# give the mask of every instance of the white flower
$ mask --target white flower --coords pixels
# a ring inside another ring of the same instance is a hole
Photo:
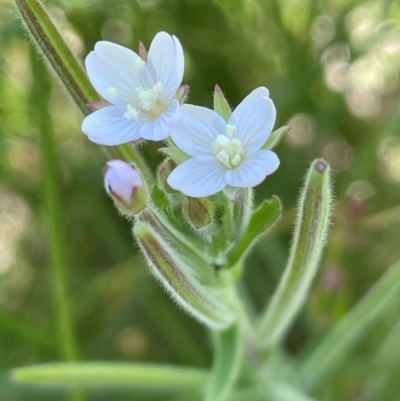
[[[182,47],[178,39],[164,32],[160,32],[156,35],[151,44],[146,61],[133,51],[116,44],[104,41],[96,43],[94,50],[87,57],[85,61],[87,71],[90,81],[101,96],[112,104],[98,110],[86,117],[82,124],[82,131],[94,142],[105,145],[116,145],[137,140],[141,138],[152,140],[164,140],[170,135],[172,129],[178,124],[180,116],[180,105],[178,100],[174,98],[180,86],[183,77],[184,67],[184,59]]]
[[[205,197],[216,193],[228,186],[237,187],[252,187],[258,185],[278,168],[280,162],[276,154],[269,150],[261,149],[269,136],[275,123],[276,113],[275,107],[269,96],[269,92],[264,86],[256,89],[245,98],[232,113],[228,123],[215,111],[202,107],[190,105],[183,105],[181,109],[181,121],[173,131],[171,137],[177,146],[192,158],[179,165],[168,177],[168,184],[173,188],[191,197]]]

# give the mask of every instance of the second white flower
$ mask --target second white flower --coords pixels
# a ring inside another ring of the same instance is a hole
[[[232,113],[228,123],[215,111],[202,107],[190,105],[183,105],[181,109],[181,121],[173,131],[171,137],[177,146],[192,158],[179,165],[168,177],[168,184],[173,188],[191,197],[203,197],[213,195],[228,186],[237,187],[253,187],[261,183],[264,179],[278,168],[280,162],[276,154],[269,150],[261,149],[268,138],[275,123],[276,115],[276,109],[270,98],[267,88],[261,87],[256,89],[245,98]]]

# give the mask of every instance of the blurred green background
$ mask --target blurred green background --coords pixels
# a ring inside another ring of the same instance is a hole
[[[234,108],[254,87],[267,86],[278,111],[277,127],[286,124],[292,128],[276,150],[281,160],[281,168],[256,189],[256,201],[276,193],[284,204],[284,216],[271,234],[258,245],[249,259],[244,281],[249,290],[255,310],[261,309],[275,288],[286,262],[298,192],[308,165],[315,157],[323,157],[330,163],[334,172],[335,207],[330,236],[320,272],[315,282],[306,307],[287,337],[285,347],[291,357],[296,358],[319,341],[357,302],[392,263],[400,257],[400,115],[399,111],[400,37],[400,2],[385,0],[365,1],[337,0],[79,0],[47,1],[48,7],[74,51],[82,60],[98,40],[109,40],[137,50],[139,39],[148,45],[160,29],[175,34],[184,46],[186,63],[184,82],[191,87],[189,103],[211,107],[214,84],[219,84]],[[47,71],[21,26],[11,0],[0,0],[0,371],[0,401],[63,400],[66,396],[60,391],[20,387],[9,383],[8,372],[12,367],[62,360],[58,345],[50,251],[49,212],[45,197],[43,126],[53,135],[56,157],[51,161],[61,195],[61,229],[65,237],[69,293],[80,360],[149,361],[209,368],[212,360],[210,339],[203,328],[176,308],[150,276],[130,232],[130,225],[120,217],[102,187],[102,169],[107,158],[101,147],[89,142],[79,129],[83,116],[69,100],[57,80]],[[399,320],[398,309],[383,317],[348,356],[345,367],[315,396],[325,400],[354,400],[361,396],[363,382],[377,371],[376,356],[386,334]],[[126,390],[92,392],[90,400],[179,399],[172,395],[142,395]],[[160,161],[155,150],[159,144],[149,144],[140,148],[154,169]],[[400,399],[400,391],[394,389],[386,399]],[[400,362],[390,372],[400,372]],[[400,357],[400,345],[394,352]]]

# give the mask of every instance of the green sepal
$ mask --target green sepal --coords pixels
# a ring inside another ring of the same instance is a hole
[[[290,131],[291,127],[287,126],[283,126],[278,129],[272,132],[262,147],[262,149],[266,149],[270,150],[276,147],[280,142],[285,134]]]
[[[177,147],[165,147],[163,148],[159,148],[158,151],[169,157],[175,161],[178,165],[190,159],[191,157]]]
[[[241,341],[240,329],[238,324],[235,324],[224,330],[214,332],[214,345],[215,351],[213,368],[212,368],[210,380],[207,387],[206,394],[206,401],[222,401],[227,399],[231,392],[234,386],[240,371],[243,351]]]
[[[279,198],[274,196],[269,200],[264,200],[258,208],[252,214],[243,235],[230,251],[227,255],[225,268],[229,269],[234,267],[242,261],[262,234],[264,234],[268,231],[281,215],[281,204]]]
[[[214,111],[216,112],[223,117],[226,122],[228,122],[232,112],[231,108],[222,91],[219,85],[215,85],[214,93],[213,95]]]

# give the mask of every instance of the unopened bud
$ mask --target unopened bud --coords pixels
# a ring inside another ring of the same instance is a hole
[[[167,179],[171,172],[175,169],[177,165],[175,161],[170,158],[167,158],[163,160],[158,169],[157,175],[158,177],[158,181],[162,189],[166,192],[172,194],[174,194],[178,192],[168,185]]]
[[[148,201],[148,193],[139,172],[134,165],[125,162],[120,160],[112,160],[108,162],[105,170],[104,181],[105,188],[107,192],[113,199],[117,207],[123,212],[129,214],[136,214],[143,210],[146,206]]]
[[[207,227],[212,221],[213,215],[213,205],[211,201],[206,198],[202,198],[184,197],[182,208],[182,214],[186,221],[191,225],[198,229]]]

